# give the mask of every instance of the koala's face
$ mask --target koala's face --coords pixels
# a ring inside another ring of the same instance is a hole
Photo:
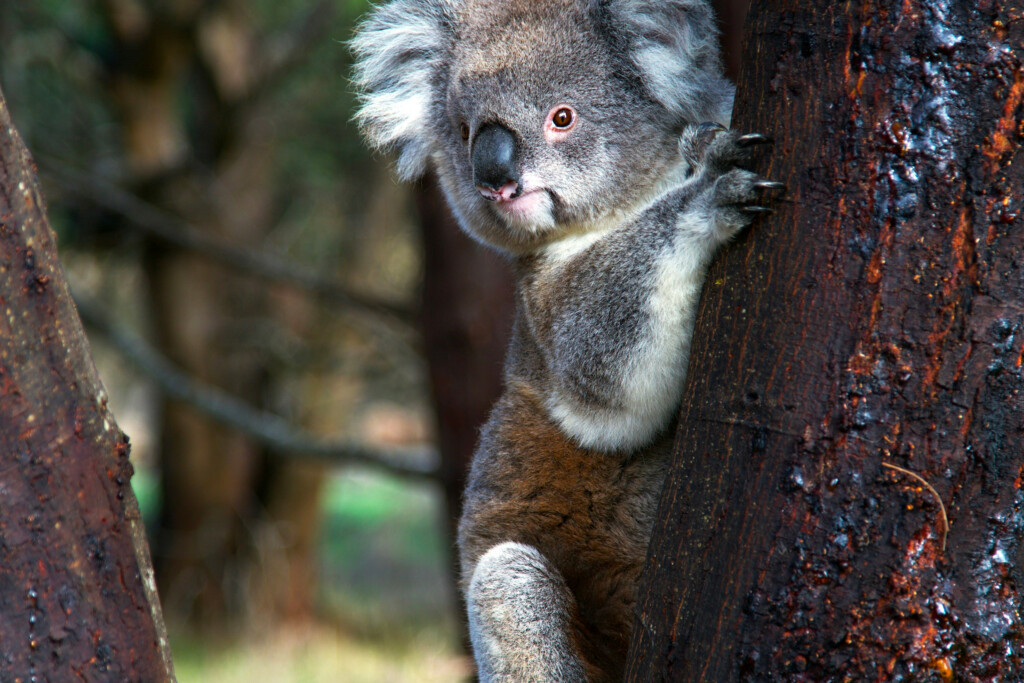
[[[587,14],[569,5],[502,9],[503,3],[487,3],[489,11],[465,12],[458,27],[436,134],[442,145],[434,157],[444,188],[466,228],[485,241],[515,252],[531,248],[565,232],[590,229],[614,210],[625,210],[648,194],[675,158],[679,124],[637,84],[631,85],[627,66],[618,62]]]
[[[567,234],[597,229],[614,212],[628,212],[656,192],[677,159],[676,137],[686,123],[713,121],[728,124],[733,90],[721,74],[714,17],[706,0],[390,0],[376,7],[351,43],[356,54],[355,82],[361,90],[360,124],[373,146],[398,151],[397,171],[404,180],[419,177],[433,164],[448,198],[463,227],[483,241],[513,252],[523,253]]]

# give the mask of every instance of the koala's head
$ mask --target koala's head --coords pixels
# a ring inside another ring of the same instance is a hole
[[[515,253],[525,252],[568,233],[584,231],[648,198],[678,161],[677,138],[684,125],[712,121],[728,124],[733,89],[722,76],[713,15],[705,0],[394,0],[375,9],[352,43],[357,56],[356,81],[363,94],[358,117],[370,141],[377,147],[398,150],[398,174],[405,179],[417,178],[433,163],[451,205],[464,228],[482,241]]]

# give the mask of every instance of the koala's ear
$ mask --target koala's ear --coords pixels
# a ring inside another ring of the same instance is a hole
[[[672,113],[692,123],[714,121],[727,126],[731,115],[734,87],[723,76],[719,47],[718,32],[712,8],[703,0],[605,0],[601,4],[609,30],[617,37],[639,73],[652,97]]]
[[[360,92],[361,105],[356,115],[358,123],[371,144],[378,149],[398,149],[397,173],[404,180],[415,179],[423,174],[435,145],[431,124],[434,117],[435,95],[443,71],[450,24],[448,17],[449,0],[394,0],[375,8],[358,30],[350,45],[357,58],[354,70],[354,81]]]

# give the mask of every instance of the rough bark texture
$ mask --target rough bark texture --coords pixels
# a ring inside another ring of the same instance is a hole
[[[127,439],[113,422],[56,254],[56,247],[28,153],[11,125],[5,102],[0,94],[0,508],[0,681],[167,681],[175,678],[140,515],[129,481],[132,474]]]
[[[792,202],[741,238],[712,268],[701,305],[672,478],[666,487],[641,591],[628,680],[729,681],[1007,681],[1024,679],[1024,622],[1020,611],[1024,574],[1024,227],[1021,216],[1024,175],[1024,4],[1019,0],[982,0],[976,3],[870,0],[825,4],[808,0],[771,0],[752,6],[733,125],[776,137],[767,176],[787,182]]]

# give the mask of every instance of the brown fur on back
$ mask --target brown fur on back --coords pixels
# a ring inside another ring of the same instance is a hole
[[[633,455],[597,452],[577,447],[550,421],[536,393],[527,383],[513,383],[494,409],[483,433],[471,474],[459,536],[464,585],[468,583],[480,554],[499,542],[513,540],[535,546],[557,567],[578,601],[577,645],[591,667],[590,680],[619,680],[631,632],[637,580],[643,564],[671,442],[667,435],[645,451]]]

